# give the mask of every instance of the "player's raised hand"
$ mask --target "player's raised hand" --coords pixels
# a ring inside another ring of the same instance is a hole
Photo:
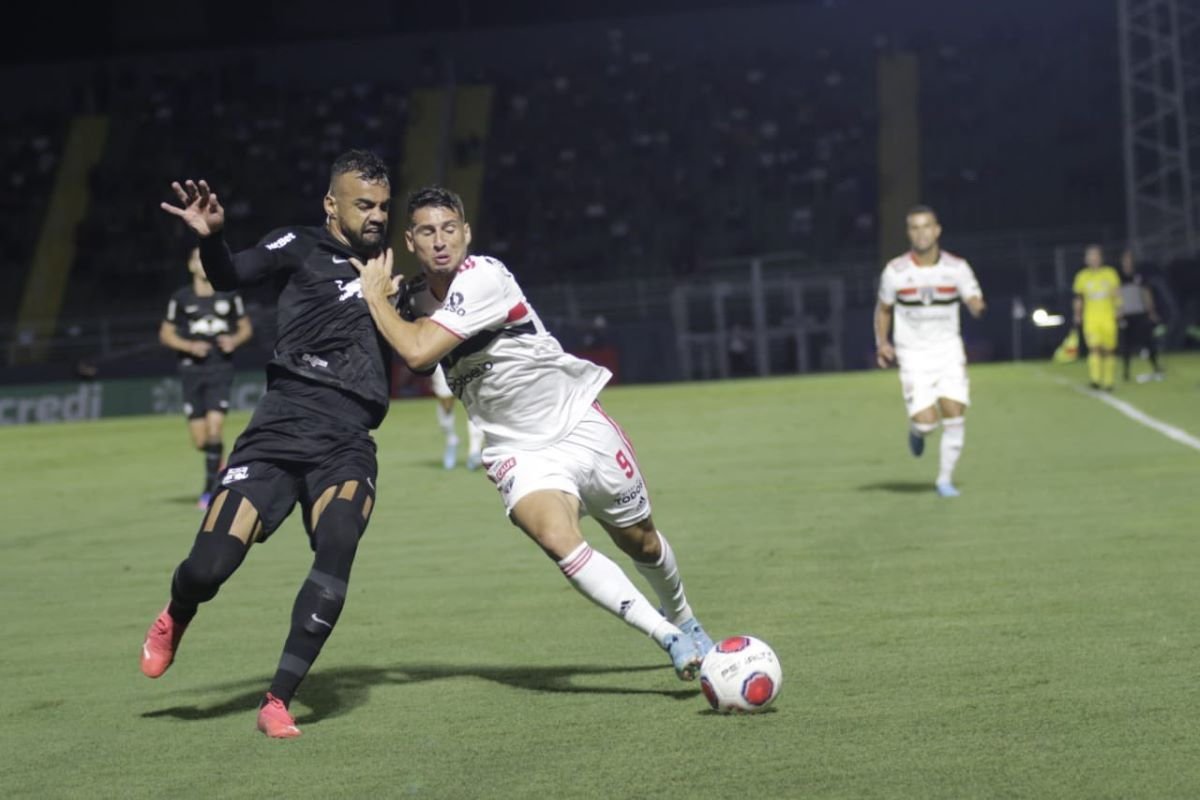
[[[188,179],[182,185],[177,181],[171,184],[172,189],[182,205],[176,206],[166,202],[159,204],[163,210],[179,218],[194,232],[203,239],[223,229],[225,215],[216,193],[212,191],[205,180],[195,181]]]
[[[877,365],[881,368],[888,368],[894,365],[896,360],[895,350],[892,344],[887,342],[881,342],[877,347]]]
[[[364,297],[388,298],[398,293],[403,275],[392,275],[393,265],[393,254],[391,248],[386,248],[378,255],[368,260],[365,264],[357,259],[352,258],[351,262],[358,271],[360,275],[362,290]]]

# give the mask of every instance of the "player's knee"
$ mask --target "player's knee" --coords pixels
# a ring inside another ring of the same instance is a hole
[[[352,553],[357,547],[359,540],[365,531],[367,519],[363,512],[362,505],[347,499],[337,498],[328,503],[321,513],[313,533],[314,549],[319,551],[340,552],[348,551]]]
[[[911,428],[913,432],[922,437],[926,437],[936,431],[938,427],[938,423],[934,422],[923,422],[913,421],[911,424]]]
[[[199,533],[189,555],[180,565],[177,572],[177,580],[197,593],[211,597],[219,588],[239,567],[245,556],[246,545],[236,538],[227,534],[207,533]]]

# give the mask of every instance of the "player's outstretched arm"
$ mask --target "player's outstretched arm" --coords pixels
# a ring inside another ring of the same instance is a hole
[[[206,238],[222,230],[224,225],[225,214],[216,194],[204,180],[196,181],[189,179],[181,183],[177,181],[172,183],[171,187],[181,205],[176,206],[166,202],[159,203],[162,210],[180,219],[200,238]]]
[[[179,206],[164,202],[160,203],[160,208],[183,222],[200,239],[200,258],[207,277],[214,287],[223,291],[234,289],[239,285],[231,254],[221,235],[224,227],[225,213],[216,194],[204,180],[196,181],[189,179],[181,183],[177,181],[172,183],[171,187],[179,201]]]
[[[460,343],[460,338],[425,317],[412,322],[403,319],[389,298],[398,292],[402,276],[392,275],[393,263],[392,251],[388,249],[364,264],[356,259],[350,259],[360,274],[363,296],[378,330],[401,357],[415,371],[430,369]]]
[[[981,294],[965,298],[965,303],[972,316],[977,319],[982,317],[986,311],[986,304]]]

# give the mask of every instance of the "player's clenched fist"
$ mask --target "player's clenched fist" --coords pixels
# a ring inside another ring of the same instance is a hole
[[[877,365],[881,368],[888,368],[894,365],[896,360],[895,348],[889,343],[885,342],[879,344],[877,348]]]

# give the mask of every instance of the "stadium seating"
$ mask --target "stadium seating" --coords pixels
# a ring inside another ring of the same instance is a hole
[[[26,271],[35,249],[42,219],[51,190],[66,127],[66,117],[45,113],[4,119],[0,139],[0,321],[15,318]]]
[[[1043,229],[1122,218],[1113,43],[1096,33],[1101,16],[1047,15],[1034,32],[1009,26],[959,25],[954,35],[902,29],[912,21],[878,21],[886,36],[856,24],[849,9],[827,8],[820,37],[801,26],[783,32],[761,24],[762,35],[721,36],[715,22],[702,37],[670,37],[670,19],[643,24],[579,23],[569,36],[537,37],[538,45],[497,60],[496,48],[456,47],[453,73],[461,83],[486,83],[495,89],[488,135],[470,150],[483,153],[482,207],[473,222],[478,245],[510,262],[526,286],[642,277],[685,278],[725,258],[788,250],[801,262],[824,264],[853,260],[873,267],[877,259],[875,54],[886,49],[912,50],[921,58],[922,170],[926,197],[944,213],[952,244],[963,232]],[[330,158],[348,146],[372,147],[398,166],[403,151],[410,91],[447,77],[434,50],[412,56],[419,65],[367,80],[329,59],[329,73],[319,79],[290,74],[285,62],[303,55],[281,51],[273,72],[252,66],[244,50],[215,55],[185,70],[144,59],[113,66],[97,104],[112,120],[104,157],[92,176],[91,211],[77,231],[78,252],[61,318],[77,322],[104,314],[157,315],[166,296],[185,279],[181,228],[156,208],[173,177],[208,177],[228,204],[231,244],[243,247],[278,224],[322,221],[319,203]],[[10,320],[50,187],[70,109],[60,116],[18,116],[0,138],[3,273]],[[1030,136],[1050,140],[1051,147],[1026,147]],[[997,51],[1006,52],[1005,69],[992,69]],[[1103,174],[1094,169],[1108,158],[1114,167]],[[1058,59],[1065,47],[1079,57]],[[497,32],[487,37],[533,35]]]
[[[158,208],[159,200],[171,200],[169,180],[191,177],[208,179],[226,201],[231,246],[246,247],[273,228],[285,224],[320,224],[323,219],[320,204],[328,179],[328,163],[350,146],[370,147],[395,163],[403,138],[407,92],[381,84],[357,84],[327,88],[288,88],[231,82],[222,89],[220,80],[205,81],[194,75],[173,78],[163,75],[153,81],[144,95],[118,98],[105,159],[93,175],[92,193],[105,201],[93,204],[90,216],[78,235],[78,260],[67,313],[85,313],[96,297],[110,295],[123,306],[156,305],[186,278],[184,255],[188,242],[180,228]],[[114,281],[121,284],[120,293],[109,291]]]

